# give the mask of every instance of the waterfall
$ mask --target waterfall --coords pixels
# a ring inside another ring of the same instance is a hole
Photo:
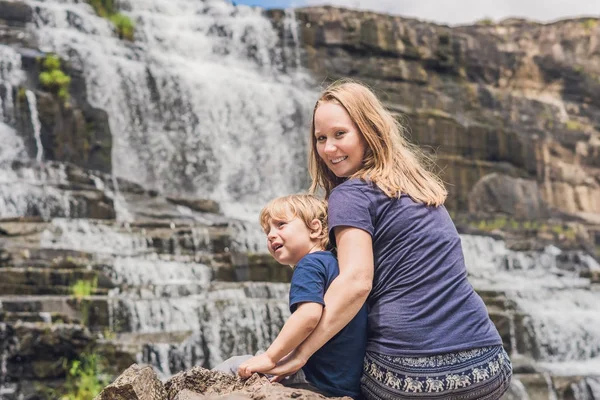
[[[49,219],[54,215],[68,217],[71,212],[71,206],[77,203],[68,195],[50,184],[66,184],[66,178],[63,165],[35,165],[29,158],[23,138],[14,128],[15,120],[15,98],[13,93],[23,93],[29,105],[32,126],[37,147],[36,156],[38,162],[42,160],[43,154],[40,137],[40,123],[37,113],[35,93],[28,91],[24,91],[18,87],[25,79],[24,73],[21,69],[21,57],[17,51],[7,46],[0,45],[0,90],[0,122],[0,188],[0,218],[9,218],[27,215],[38,215],[45,219]]]
[[[20,82],[25,78],[24,73],[21,69],[21,56],[12,48],[4,45],[0,45],[0,83],[4,89],[4,98],[0,95],[0,122],[10,124],[14,122],[14,115],[13,92]]]
[[[31,116],[31,120],[34,132],[34,136],[36,145],[36,158],[35,158],[38,163],[41,163],[43,159],[43,148],[41,140],[41,124],[38,115],[37,105],[37,101],[35,95],[32,91],[28,90],[25,92],[28,103]]]
[[[190,368],[195,365],[213,366],[232,355],[253,353],[258,349],[266,349],[278,332],[289,314],[287,299],[288,284],[264,283],[236,283],[214,282],[212,270],[197,260],[198,255],[212,248],[208,233],[198,228],[192,231],[193,248],[186,253],[172,254],[157,251],[151,238],[144,236],[144,230],[133,230],[129,224],[108,224],[98,221],[54,218],[41,236],[41,245],[45,248],[74,250],[94,254],[95,261],[106,275],[121,287],[109,299],[111,326],[126,325],[125,342],[129,336],[133,342],[152,336],[151,344],[146,344],[139,361],[147,363],[152,362],[162,376],[167,377],[180,370]],[[172,369],[171,365],[178,365],[177,369]],[[161,335],[159,339],[151,335]]]
[[[600,332],[597,328],[600,324],[600,315],[597,311],[597,304],[600,299],[599,292],[591,290],[589,279],[580,277],[582,271],[600,269],[600,265],[590,256],[581,252],[567,253],[553,246],[547,246],[543,251],[517,252],[509,250],[504,242],[493,238],[463,235],[461,238],[470,280],[477,289],[505,292],[517,306],[517,311],[528,315],[529,327],[533,333],[534,347],[526,350],[538,361],[540,366],[558,374],[570,374],[574,373],[596,375],[600,370]]]
[[[84,72],[90,104],[108,111],[113,140],[112,161],[115,175],[170,194],[185,194],[217,200],[228,215],[254,221],[259,208],[274,196],[297,191],[307,186],[305,168],[309,114],[316,98],[315,88],[305,73],[286,74],[283,51],[279,46],[276,32],[260,10],[244,6],[235,6],[223,0],[130,0],[125,12],[136,24],[135,43],[129,43],[118,39],[109,21],[96,16],[89,5],[75,1],[28,1],[35,9],[35,22],[41,48],[56,53]]]

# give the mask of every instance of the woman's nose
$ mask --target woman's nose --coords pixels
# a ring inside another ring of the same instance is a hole
[[[332,142],[328,141],[325,143],[324,152],[328,154],[330,153],[334,153],[336,151],[336,147]]]

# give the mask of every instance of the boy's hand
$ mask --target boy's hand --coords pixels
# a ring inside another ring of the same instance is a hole
[[[257,356],[256,356],[241,364],[238,368],[238,375],[244,378],[249,378],[253,373],[258,372],[265,372],[275,367],[276,362],[271,359],[266,353],[263,353]]]

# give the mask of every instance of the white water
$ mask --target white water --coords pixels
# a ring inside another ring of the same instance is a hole
[[[25,92],[28,103],[32,121],[36,146],[36,158],[35,158],[38,163],[41,163],[43,159],[43,148],[41,140],[41,124],[38,115],[37,104],[37,100],[35,95],[30,89]]]
[[[14,129],[15,117],[14,92],[18,92],[19,85],[24,81],[25,75],[21,68],[21,57],[14,49],[0,44],[0,84],[4,89],[4,96],[0,98],[0,218],[9,218],[27,215],[38,215],[45,219],[49,219],[55,215],[68,217],[71,213],[71,206],[77,203],[68,194],[52,186],[66,183],[66,177],[64,167],[55,165],[35,165],[28,155],[23,139]],[[31,119],[30,123],[34,131],[34,136],[37,147],[36,156],[38,163],[43,159],[43,153],[40,137],[40,123],[37,112],[35,94],[29,90],[24,92],[30,108]],[[17,161],[16,167],[12,164]]]
[[[237,332],[255,327],[258,337],[266,337],[259,326],[269,324],[270,307],[276,307],[283,319],[287,315],[285,285],[266,284],[266,288],[279,287],[275,292],[258,292],[237,286],[212,288],[212,276],[208,267],[179,256],[172,258],[154,253],[150,246],[151,240],[124,228],[119,230],[100,223],[92,224],[85,220],[73,221],[55,219],[43,237],[44,247],[66,248],[89,252],[116,255],[110,263],[109,274],[115,281],[125,285],[144,288],[128,294],[121,302],[132,314],[132,331],[142,333],[191,331],[205,335],[211,331],[206,324]],[[508,249],[502,241],[487,237],[461,235],[470,280],[477,289],[503,292],[516,303],[518,312],[528,314],[527,323],[533,332],[531,348],[527,349],[528,355],[537,359],[540,368],[562,375],[597,375],[600,371],[600,316],[597,311],[600,293],[590,289],[589,279],[579,277],[580,270],[600,268],[592,258],[581,254],[569,264],[564,261],[568,257],[558,248],[551,246],[542,252],[515,252]],[[215,342],[211,362],[216,362],[228,354],[222,338]],[[197,250],[206,248],[208,239],[198,240]],[[524,340],[513,333],[512,341]],[[227,340],[237,340],[237,335]]]
[[[515,252],[508,249],[503,241],[487,237],[461,236],[470,281],[476,288],[504,292],[517,304],[518,311],[529,316],[527,320],[534,334],[535,348],[530,350],[538,360],[541,367],[558,374],[576,374],[600,375],[600,314],[597,306],[600,302],[600,291],[591,288],[589,279],[578,276],[582,270],[594,270],[600,268],[597,262],[588,255],[581,253],[566,262],[563,252],[554,246],[548,246],[543,252]]]
[[[13,49],[7,46],[0,44],[0,84],[4,87],[6,94],[4,99],[0,98],[0,122],[10,123],[14,123],[14,116],[13,89],[18,86],[21,81],[25,78],[25,74],[21,69],[21,56]]]
[[[87,3],[71,1],[29,1],[37,10],[35,17],[40,44],[43,50],[55,52],[84,70],[89,99],[92,105],[108,111],[113,140],[113,171],[116,175],[168,193],[184,193],[217,200],[228,215],[254,220],[259,207],[274,196],[297,191],[305,186],[305,171],[297,166],[305,165],[308,116],[317,94],[304,73],[284,74],[283,51],[277,47],[277,36],[269,21],[258,10],[243,6],[236,7],[223,0],[130,0],[126,12],[136,23],[136,39],[134,44],[118,40],[109,22],[96,16]]]

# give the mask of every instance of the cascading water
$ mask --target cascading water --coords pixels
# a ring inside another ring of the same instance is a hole
[[[581,385],[586,385],[595,398],[600,398],[600,379],[591,377],[600,375],[600,316],[597,310],[600,292],[590,284],[590,280],[581,276],[582,272],[600,270],[600,265],[589,255],[579,252],[564,252],[553,246],[548,246],[542,251],[516,252],[508,249],[503,241],[492,238],[462,235],[461,239],[471,283],[479,290],[502,292],[516,304],[516,312],[525,316],[521,324],[519,338],[515,330],[511,331],[511,340],[524,344],[513,350],[513,356],[519,351],[536,360],[538,367],[552,374],[570,376],[588,376]],[[587,388],[578,388],[580,395],[577,399],[584,399]],[[555,395],[550,384],[550,395]]]
[[[41,49],[57,53],[84,71],[90,104],[108,111],[113,139],[113,174],[171,194],[188,194],[217,200],[228,215],[255,220],[258,206],[277,195],[297,191],[306,185],[304,165],[306,158],[307,119],[316,93],[305,73],[286,74],[285,51],[277,46],[278,37],[269,20],[262,16],[260,10],[231,4],[223,0],[130,0],[124,7],[136,24],[136,43],[119,40],[108,21],[95,15],[91,7],[83,2],[29,1],[35,8],[35,18]]]
[[[47,184],[52,183],[57,184],[66,183],[64,168],[58,165],[41,165],[43,152],[39,138],[40,124],[37,114],[35,93],[18,89],[25,78],[24,73],[21,69],[21,56],[17,51],[8,46],[0,45],[0,93],[0,159],[0,218],[9,218],[27,215],[38,215],[48,220],[52,215],[69,216],[71,207],[75,202],[69,195]],[[15,94],[19,97],[22,90],[31,110],[30,115],[30,123],[34,131],[37,146],[35,162],[28,157],[23,139],[15,130]]]
[[[112,138],[113,186],[97,178],[95,186],[113,198],[120,222],[131,221],[125,200],[118,194],[117,176],[170,195],[184,195],[217,200],[226,216],[255,221],[258,209],[273,196],[295,192],[307,186],[305,166],[309,117],[316,94],[316,86],[299,66],[299,46],[281,45],[271,23],[257,10],[219,0],[130,0],[123,3],[124,11],[138,26],[134,43],[119,40],[110,22],[95,15],[90,5],[74,0],[27,1],[34,9],[35,30],[42,50],[56,53],[84,74],[89,103],[108,112]],[[29,160],[22,140],[14,129],[14,94],[23,77],[19,53],[0,45],[0,218],[37,214],[52,220],[40,239],[42,248],[70,249],[93,253],[106,274],[123,288],[110,298],[112,320],[125,313],[128,326],[123,335],[154,337],[140,354],[140,361],[153,363],[164,376],[200,364],[212,366],[228,355],[246,353],[268,346],[287,315],[286,284],[213,282],[210,268],[198,257],[211,250],[204,227],[193,227],[189,238],[193,252],[174,250],[167,254],[157,251],[151,238],[127,225],[68,219],[74,199],[43,182],[67,182],[62,166],[12,169],[14,160]],[[477,289],[504,292],[525,317],[533,342],[523,350],[550,373],[599,375],[600,319],[593,309],[600,297],[578,270],[599,268],[594,260],[583,255],[570,259],[560,250],[551,246],[540,252],[512,252],[503,242],[487,237],[461,236],[471,281]],[[258,248],[252,224],[237,225],[239,248]],[[294,13],[286,11],[290,40],[297,40]],[[584,382],[591,391],[600,399],[600,384],[590,377]],[[31,111],[33,135],[39,138],[39,123]],[[30,108],[35,106],[33,92],[24,92]],[[37,148],[32,158],[43,161],[39,139]],[[156,339],[160,335],[184,338],[179,341]],[[510,338],[517,342],[515,331]]]
[[[254,221],[260,207],[273,196],[297,191],[306,186],[305,169],[307,120],[316,92],[307,75],[300,70],[289,71],[289,67],[299,63],[297,48],[291,56],[279,45],[277,34],[260,10],[242,6],[236,7],[225,1],[157,0],[133,0],[123,6],[136,25],[136,43],[123,42],[117,38],[110,22],[97,16],[89,5],[81,2],[31,1],[40,49],[56,53],[84,72],[89,103],[107,111],[113,139],[112,158],[114,175],[172,195],[190,195],[217,200],[226,215]],[[121,246],[129,241],[106,239],[123,234],[106,232],[106,226],[55,220],[42,241],[45,247],[81,249],[102,254],[108,240],[109,252],[114,255],[109,273],[118,283],[144,287],[118,302],[131,314],[131,331],[141,333],[190,331],[196,333],[183,345],[195,347],[192,352],[212,358],[206,362],[212,365],[227,355],[266,347],[287,314],[283,290],[272,300],[249,300],[249,288],[228,289],[226,298],[212,298],[222,289],[210,290],[205,268],[187,260],[167,260],[133,247],[121,254]],[[257,240],[253,240],[256,224],[241,224],[234,227],[245,236],[234,239],[240,248],[258,248]],[[164,271],[168,268],[178,272],[179,281],[165,280]],[[165,374],[170,374],[163,356],[157,363]],[[294,28],[293,13],[287,13],[288,28]],[[184,285],[187,297],[174,296],[170,289],[180,293]],[[238,334],[248,330],[247,340],[237,340]],[[155,297],[158,292],[169,295],[167,299]],[[225,342],[233,345],[228,349],[221,348]],[[226,339],[218,332],[228,332]],[[69,236],[72,242],[60,241]]]
[[[210,245],[198,233],[194,233],[194,254],[158,254],[152,246],[152,240],[124,226],[120,228],[106,224],[84,220],[70,220],[56,218],[43,233],[41,243],[43,248],[67,249],[93,253],[97,262],[102,264],[102,271],[121,287],[120,293],[116,293],[108,299],[112,315],[126,315],[127,332],[122,339],[137,341],[145,337],[152,337],[153,344],[146,345],[140,356],[140,362],[152,362],[163,376],[167,377],[180,370],[197,365],[213,366],[231,355],[252,353],[258,348],[266,348],[274,338],[289,313],[287,309],[287,284],[251,283],[241,284],[213,282],[211,269],[197,260],[198,256],[210,249]],[[179,343],[175,343],[177,337],[182,338]]]

